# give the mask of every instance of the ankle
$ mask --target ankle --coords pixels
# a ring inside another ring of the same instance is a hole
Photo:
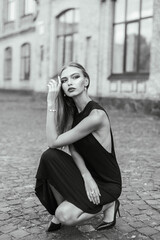
[[[60,222],[56,217],[54,214],[51,221],[52,222],[56,224],[59,224]]]
[[[115,206],[115,202],[113,202],[108,204],[107,203],[106,207],[103,212],[104,218],[110,210]]]
[[[115,206],[115,202],[112,202],[104,212],[104,215],[103,220],[106,222],[112,222],[114,219],[114,214]]]

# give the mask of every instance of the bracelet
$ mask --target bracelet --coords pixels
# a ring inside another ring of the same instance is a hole
[[[57,110],[53,109],[49,109],[50,112],[57,112]]]

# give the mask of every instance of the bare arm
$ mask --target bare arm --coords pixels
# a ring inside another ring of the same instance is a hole
[[[80,171],[83,178],[86,178],[84,177],[88,174],[90,174],[90,173],[87,168],[83,159],[79,153],[77,152],[73,146],[74,145],[70,145],[69,148],[71,154],[76,164]]]
[[[80,154],[76,151],[73,145],[70,145],[69,147],[72,157],[80,171],[83,178],[87,195],[90,201],[91,201],[95,204],[99,204],[100,202],[100,194],[99,189],[95,181],[87,168],[83,159]],[[91,193],[94,192],[94,194]]]
[[[97,130],[102,124],[101,119],[102,121],[100,114],[95,114],[95,112],[92,113],[84,119],[72,129],[58,136],[56,128],[56,123],[55,114],[52,112],[47,111],[47,119],[46,130],[47,134],[48,146],[51,148],[56,148],[64,146],[69,145],[81,139],[91,133]]]

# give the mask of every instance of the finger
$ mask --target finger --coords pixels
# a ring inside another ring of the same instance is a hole
[[[94,200],[93,195],[90,191],[89,194],[90,201],[94,203]]]
[[[97,190],[99,189],[95,190],[94,197],[96,204],[99,204],[100,202],[99,194],[99,190]]]
[[[96,198],[95,194],[93,195],[92,196],[92,200],[95,205],[96,203]]]
[[[91,193],[87,192],[88,199],[91,201],[92,201],[90,195],[90,194]]]
[[[98,205],[100,202],[99,195],[96,195],[96,204]]]
[[[94,193],[93,198],[93,200],[94,204],[98,204],[97,197]]]
[[[97,196],[98,204],[100,203],[100,197],[101,195],[99,189],[97,189],[96,196]]]
[[[58,85],[61,85],[61,79],[59,75],[58,78]]]
[[[57,85],[57,81],[53,79],[51,79],[50,82],[52,84]]]

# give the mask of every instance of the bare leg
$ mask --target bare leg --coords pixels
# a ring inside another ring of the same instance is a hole
[[[64,200],[64,199],[60,193],[55,189],[53,185],[49,184],[53,193],[58,205],[60,205]]]
[[[111,204],[108,204],[104,205],[102,209],[99,213],[93,214],[86,213],[84,212],[80,209],[71,203],[66,201],[60,204],[60,205],[57,209],[55,214],[57,219],[62,223],[65,225],[74,225],[86,220],[87,220],[101,213],[111,206]]]
[[[104,213],[104,216],[103,221],[106,222],[112,222],[114,219],[115,203],[115,201],[111,203],[109,207],[108,205],[108,208],[105,209],[103,213]]]
[[[64,200],[62,196],[54,187],[55,186],[53,186],[50,184],[49,184],[53,193],[58,205],[60,205]],[[54,223],[59,224],[60,222],[56,217],[55,215],[54,215],[51,221]]]
[[[81,222],[82,221],[87,220],[99,214],[105,212],[103,213],[107,212],[111,207],[112,209],[112,204],[113,206],[113,214],[111,216],[113,220],[114,208],[114,207],[113,203],[109,203],[109,204],[104,205],[101,211],[95,214],[84,213],[84,212],[77,217],[77,223]]]

